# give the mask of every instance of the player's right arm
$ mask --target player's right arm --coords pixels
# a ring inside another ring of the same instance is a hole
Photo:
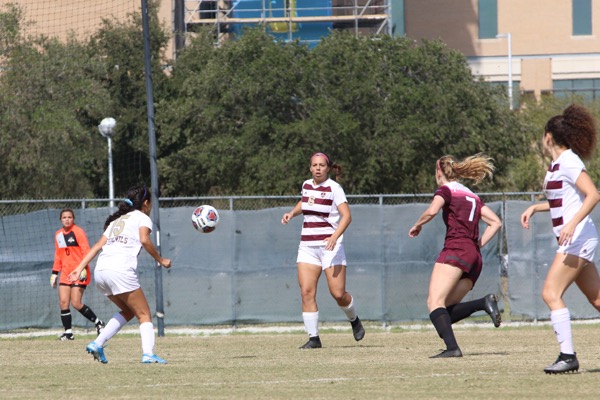
[[[81,274],[81,272],[94,258],[101,250],[104,245],[106,244],[107,240],[106,236],[102,235],[101,237],[94,245],[90,250],[83,258],[75,269],[70,273],[68,277],[69,281],[74,282],[78,280]]]
[[[284,214],[281,221],[282,224],[287,224],[290,220],[296,216],[301,214],[302,212],[302,200],[300,200],[294,207],[290,212]]]
[[[153,257],[158,263],[168,269],[171,267],[171,260],[166,258],[162,257],[152,242],[150,237],[151,231],[148,227],[144,226],[140,226],[139,230],[140,238],[140,242],[149,255]]]
[[[62,267],[62,260],[60,256],[59,248],[55,236],[54,240],[55,248],[55,253],[50,280],[51,287],[55,288],[57,286],[57,282],[58,274],[61,271]]]
[[[430,205],[412,227],[409,231],[409,237],[414,237],[418,236],[421,230],[423,225],[429,222],[437,215],[444,205],[445,201],[443,197],[439,195],[435,195]]]
[[[544,202],[532,205],[523,212],[521,216],[521,223],[524,228],[529,229],[529,223],[532,216],[537,212],[547,212],[550,210],[549,201]]]

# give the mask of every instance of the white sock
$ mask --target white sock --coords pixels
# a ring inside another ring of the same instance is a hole
[[[128,321],[119,313],[116,313],[108,322],[105,327],[95,340],[94,339],[95,343],[101,347],[111,338],[122,329],[122,327],[126,325]]]
[[[153,322],[146,322],[141,324],[140,324],[139,328],[141,336],[143,354],[154,355],[155,336],[154,335]]]
[[[309,337],[313,337],[318,336],[318,329],[319,311],[315,312],[303,312],[302,315],[306,332],[308,333]]]
[[[574,354],[573,342],[572,338],[571,321],[569,309],[567,308],[551,311],[551,320],[557,339],[559,343],[561,352],[567,354]]]
[[[354,305],[353,297],[351,297],[351,301],[349,305],[344,307],[340,307],[350,321],[354,321],[356,319],[357,315]]]

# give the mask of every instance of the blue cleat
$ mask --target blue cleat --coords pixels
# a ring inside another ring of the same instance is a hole
[[[88,353],[93,355],[94,359],[104,364],[105,364],[109,363],[104,354],[103,347],[98,346],[94,341],[93,341],[86,346],[86,350]]]
[[[166,364],[168,362],[167,361],[154,354],[153,355],[143,354],[141,363],[151,364],[152,363]]]

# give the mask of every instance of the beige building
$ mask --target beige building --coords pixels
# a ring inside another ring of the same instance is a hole
[[[403,32],[394,31],[396,35],[404,34],[408,37],[418,39],[426,38],[431,39],[438,38],[465,54],[474,74],[481,76],[490,81],[507,82],[509,71],[512,76],[514,91],[531,92],[538,96],[547,91],[577,91],[587,96],[600,95],[600,36],[596,35],[600,26],[600,1],[584,0],[394,0],[393,5],[396,9],[394,13],[404,19],[395,25],[405,28]],[[508,63],[509,55],[511,59],[510,69]]]
[[[107,19],[115,21],[124,21],[130,13],[140,13],[141,5],[141,0],[0,0],[0,12],[5,12],[8,4],[18,4],[24,11],[23,15],[25,22],[24,31],[29,34],[42,34],[63,39],[73,33],[79,37],[91,35],[100,27],[103,19]],[[162,0],[159,12],[159,17],[162,23],[169,27],[173,27],[173,12],[172,8],[174,0]],[[169,48],[167,54],[172,54],[173,50]]]
[[[576,91],[590,97],[600,96],[600,37],[596,35],[600,26],[600,1],[588,0],[324,0],[320,2],[313,0],[245,0],[241,1],[221,0],[160,0],[159,18],[173,36],[165,57],[175,58],[177,48],[183,46],[185,34],[200,25],[213,25],[218,35],[235,32],[233,21],[243,26],[245,17],[256,14],[260,16],[247,19],[267,27],[280,29],[284,38],[288,26],[291,39],[300,23],[305,27],[313,23],[330,23],[332,29],[346,29],[362,34],[385,33],[417,39],[439,39],[465,54],[474,74],[492,82],[507,84],[511,75],[514,96],[524,93],[533,93],[537,97],[548,91]],[[27,27],[28,31],[65,38],[71,31],[83,36],[92,33],[100,24],[103,18],[122,20],[130,13],[139,11],[142,0],[17,0],[25,10],[25,19],[34,23]],[[325,15],[315,17],[311,13],[319,14],[317,5],[322,4]],[[1,7],[16,0],[0,0]],[[240,9],[255,9],[255,14]]]

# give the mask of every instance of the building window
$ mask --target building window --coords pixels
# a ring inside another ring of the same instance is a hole
[[[600,79],[572,79],[568,80],[553,80],[553,90],[556,97],[569,97],[574,95],[590,101],[600,99]]]
[[[405,27],[404,0],[396,0],[393,5],[391,9],[392,31],[392,36],[405,36],[406,32],[405,31]]]
[[[478,0],[478,8],[479,30],[479,38],[484,39],[495,38],[498,33],[498,13],[497,0]]]
[[[592,0],[572,0],[572,20],[573,26],[572,31],[574,36],[585,35],[592,35],[592,6],[591,4]]]

